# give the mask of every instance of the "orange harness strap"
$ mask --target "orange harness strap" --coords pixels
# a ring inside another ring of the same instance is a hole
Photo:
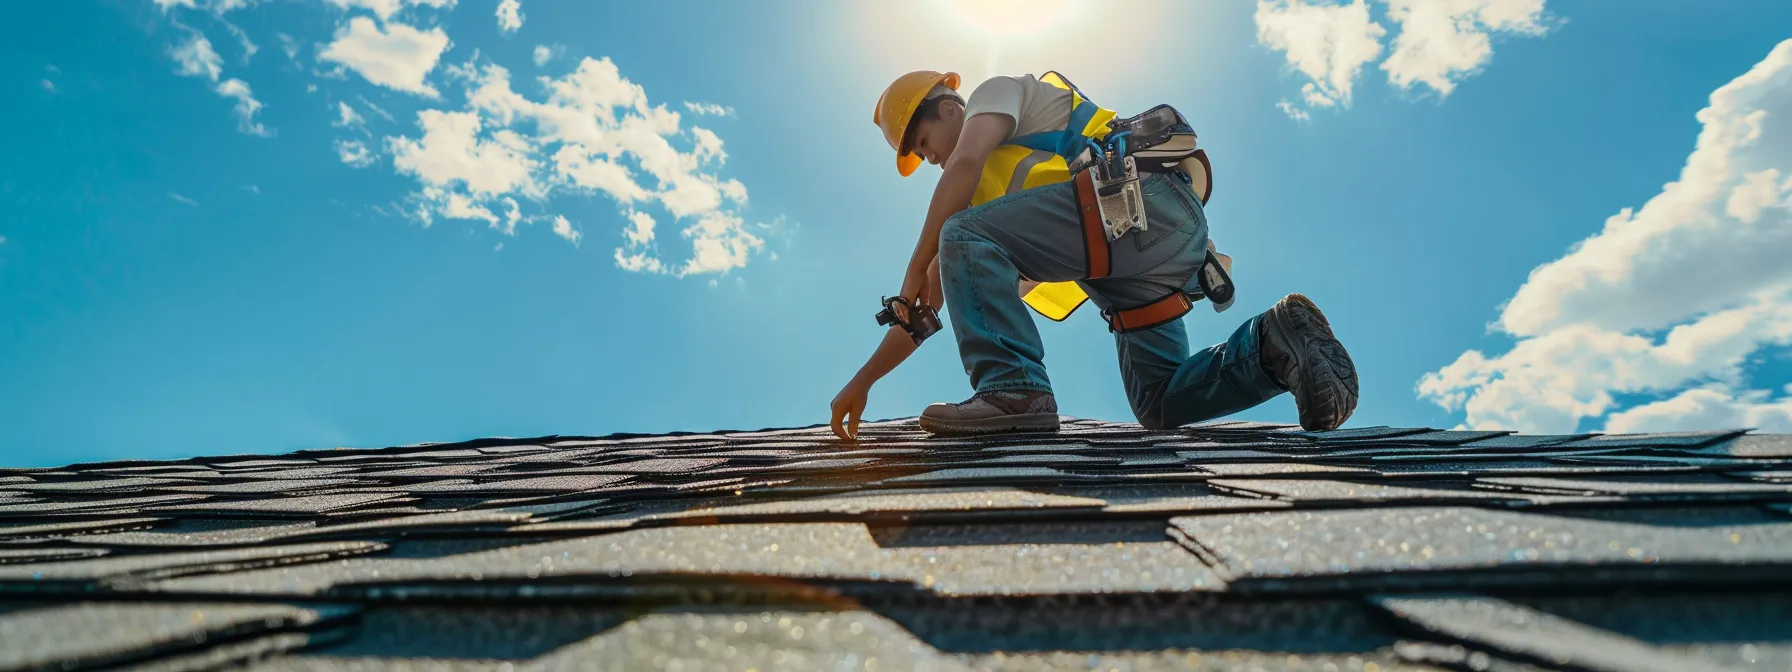
[[[1193,308],[1193,303],[1186,293],[1178,291],[1146,305],[1130,309],[1116,311],[1112,313],[1103,313],[1103,317],[1107,320],[1111,331],[1116,333],[1148,329],[1179,319]]]
[[[1074,180],[1085,240],[1087,279],[1106,278],[1110,272],[1111,254],[1099,208],[1092,171],[1085,170],[1078,173]]]
[[[1085,240],[1085,253],[1089,280],[1107,277],[1111,271],[1111,251],[1100,213],[1093,177],[1093,171],[1085,170],[1078,173],[1074,179]],[[1191,310],[1193,303],[1187,293],[1178,291],[1141,307],[1102,313],[1112,332],[1125,332],[1152,328],[1176,320]]]

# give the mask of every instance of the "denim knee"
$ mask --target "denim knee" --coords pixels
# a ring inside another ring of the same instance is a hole
[[[1143,429],[1150,430],[1160,430],[1166,428],[1166,424],[1161,401],[1161,396],[1154,395],[1146,399],[1134,400],[1131,405],[1136,419]]]
[[[940,234],[940,243],[942,247],[950,243],[961,243],[970,242],[982,238],[981,234],[976,230],[978,222],[977,218],[968,214],[968,211],[961,211],[948,217],[942,226]]]
[[[1164,400],[1169,380],[1165,380],[1139,387],[1133,387],[1132,381],[1128,381],[1128,401],[1135,418],[1142,427],[1149,430],[1164,429],[1167,424],[1164,411]]]
[[[1166,425],[1160,411],[1142,411],[1135,409],[1135,417],[1142,428],[1146,430],[1156,431],[1166,429]]]

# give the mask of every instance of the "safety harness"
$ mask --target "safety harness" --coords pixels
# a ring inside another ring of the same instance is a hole
[[[1179,112],[1164,104],[1132,118],[1118,119],[1117,113],[1094,104],[1062,75],[1054,71],[1041,76],[1040,81],[1071,91],[1073,104],[1066,129],[1018,136],[999,146],[987,161],[972,200],[973,206],[1015,191],[1074,179],[1079,212],[1083,227],[1087,280],[1108,277],[1112,266],[1111,242],[1128,233],[1148,229],[1138,178],[1139,171],[1171,174],[1189,184],[1205,204],[1212,190],[1211,167],[1205,152],[1196,148],[1196,134]],[[1179,318],[1191,310],[1194,302],[1207,297],[1219,312],[1230,306],[1233,296],[1228,257],[1218,254],[1210,240],[1204,262],[1194,275],[1200,291],[1179,290],[1143,305],[1102,311],[1111,331],[1122,332],[1153,328]],[[1040,283],[1023,297],[1031,308],[1055,322],[1065,319],[1089,298],[1077,281]]]

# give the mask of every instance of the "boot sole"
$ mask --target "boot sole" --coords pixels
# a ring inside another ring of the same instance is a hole
[[[1060,417],[1055,414],[1017,414],[982,419],[957,421],[923,417],[919,419],[920,428],[929,434],[942,435],[973,435],[1019,433],[1057,432],[1060,427]]]
[[[1358,381],[1354,364],[1341,342],[1337,340],[1322,312],[1309,298],[1299,294],[1292,294],[1284,301],[1287,305],[1269,315],[1274,327],[1288,342],[1279,345],[1295,358],[1297,375],[1288,384],[1299,409],[1301,426],[1308,431],[1330,430],[1341,426],[1353,413],[1358,401]]]

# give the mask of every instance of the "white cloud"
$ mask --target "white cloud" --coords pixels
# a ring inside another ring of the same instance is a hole
[[[222,60],[210,43],[203,35],[194,32],[189,40],[174,48],[171,53],[178,67],[176,73],[185,76],[193,76],[204,77],[216,82],[222,74]]]
[[[514,192],[529,195],[541,195],[542,189],[533,176],[539,163],[534,157],[530,141],[511,130],[498,130],[481,139],[481,121],[476,113],[425,110],[418,113],[418,123],[424,130],[424,138],[415,141],[404,137],[390,137],[385,140],[399,172],[415,175],[426,185],[440,189],[457,188],[481,198],[492,197]]]
[[[346,10],[352,8],[361,8],[372,12],[382,19],[388,18],[402,8],[402,0],[326,0],[326,3],[334,6],[340,10]]]
[[[682,269],[681,274],[719,273],[746,266],[752,252],[762,249],[764,243],[762,239],[746,231],[740,218],[730,213],[713,210],[702,215],[696,223],[684,230],[683,235],[692,239],[693,253]]]
[[[745,186],[734,180],[720,181],[710,175],[696,174],[682,174],[672,177],[670,189],[664,189],[660,194],[661,203],[675,216],[680,218],[707,213],[720,209],[723,205],[722,199],[727,198],[739,203],[745,200]]]
[[[1778,45],[1759,65],[1712,93],[1708,106],[1696,115],[1703,127],[1679,177],[1637,210],[1626,208],[1606,221],[1602,230],[1572,247],[1565,256],[1537,267],[1502,309],[1496,328],[1519,339],[1509,352],[1491,357],[1474,349],[1420,380],[1419,395],[1451,410],[1464,410],[1470,427],[1504,427],[1530,431],[1571,431],[1582,421],[1616,411],[1615,394],[1676,395],[1669,399],[1613,415],[1608,422],[1620,427],[1659,426],[1672,417],[1693,418],[1720,407],[1745,410],[1770,401],[1744,379],[1742,367],[1748,357],[1764,348],[1792,345],[1792,265],[1784,262],[1792,243],[1792,181],[1781,176],[1792,175],[1792,39]],[[1690,386],[1708,391],[1688,396],[1681,391]],[[1717,404],[1717,390],[1729,401]]]
[[[219,95],[236,100],[234,111],[238,118],[239,128],[243,133],[266,136],[270,134],[263,125],[255,120],[255,116],[264,105],[254,97],[250,86],[241,80],[232,78],[219,83],[215,90]]]
[[[487,221],[492,228],[498,228],[498,217],[487,208],[466,195],[461,193],[434,188],[425,188],[423,195],[426,200],[436,201],[435,211],[443,216],[453,219],[474,220],[474,219]]]
[[[656,221],[646,213],[632,210],[628,216],[630,224],[623,232],[625,245],[615,250],[616,264],[623,270],[681,275],[720,273],[745,266],[753,253],[763,249],[764,240],[745,230],[742,220],[736,215],[722,211],[707,211],[681,233],[692,242],[692,255],[683,265],[676,268],[665,266],[650,249],[655,239]]]
[[[659,273],[664,273],[668,270],[660,260],[645,252],[626,254],[622,248],[617,248],[614,253],[616,265],[623,270],[634,272]]]
[[[352,128],[364,128],[366,120],[345,102],[339,101],[338,106],[339,119],[331,124],[335,127]]]
[[[1658,329],[1693,315],[1715,310],[1757,289],[1792,280],[1792,264],[1785,263],[1786,250],[1792,250],[1792,217],[1788,217],[1787,200],[1792,188],[1778,177],[1792,173],[1792,42],[1782,42],[1763,63],[1711,94],[1710,105],[1696,115],[1704,127],[1677,181],[1668,184],[1639,210],[1625,209],[1606,221],[1602,231],[1576,245],[1567,256],[1535,269],[1501,314],[1500,327],[1519,335],[1538,334],[1565,323],[1586,322],[1613,329]]]
[[[1792,292],[1783,291],[1758,297],[1746,305],[1708,315],[1671,329],[1664,338],[1579,324],[1565,326],[1542,335],[1522,339],[1506,354],[1490,357],[1479,351],[1467,351],[1453,363],[1421,378],[1419,394],[1451,411],[1466,410],[1466,426],[1478,429],[1506,428],[1529,432],[1565,432],[1577,430],[1581,419],[1598,417],[1615,410],[1617,394],[1660,393],[1711,380],[1734,386],[1743,384],[1741,368],[1747,357],[1765,345],[1792,345]]]
[[[40,80],[41,87],[47,91],[53,93],[57,90],[55,84],[49,79],[45,78]]]
[[[764,247],[764,238],[748,231],[739,212],[749,198],[743,183],[713,173],[728,160],[722,137],[707,128],[682,126],[679,113],[651,104],[643,88],[627,79],[610,59],[586,59],[566,76],[536,78],[530,97],[514,90],[508,69],[475,61],[446,66],[450,79],[467,82],[467,112],[428,111],[419,116],[423,139],[386,138],[387,148],[400,172],[416,175],[425,189],[417,199],[424,220],[450,205],[472,214],[461,219],[485,219],[474,208],[492,212],[511,195],[538,201],[556,190],[606,194],[629,214],[623,247],[616,249],[616,265],[626,270],[677,275],[723,273],[743,266]],[[653,248],[655,220],[640,207],[655,203],[685,226],[680,230],[692,248],[690,258],[680,263],[663,262]],[[464,204],[448,200],[450,195],[462,196]]]
[[[1491,59],[1493,38],[1502,35],[1538,36],[1546,33],[1544,0],[1381,0],[1394,31],[1390,53],[1380,66],[1392,84],[1407,90],[1422,84],[1444,96],[1452,92],[1457,82],[1484,68]],[[1371,18],[1371,5],[1365,0],[1258,0],[1255,15],[1258,43],[1283,53],[1290,67],[1306,77],[1300,91],[1305,108],[1283,99],[1276,106],[1295,121],[1307,121],[1309,110],[1350,104],[1355,82],[1363,67],[1382,58],[1383,40],[1391,31]]]
[[[701,164],[715,163],[719,165],[725,162],[727,156],[723,149],[723,142],[717,134],[705,128],[693,126],[690,131],[694,140],[695,147],[693,154]]]
[[[177,65],[176,73],[183,76],[202,77],[218,83],[212,88],[216,94],[235,100],[234,111],[238,119],[239,130],[249,134],[267,136],[271,134],[255,117],[264,105],[253,96],[252,88],[241,79],[231,78],[220,82],[222,71],[222,59],[203,35],[195,32],[187,41],[175,47],[170,53]]]
[[[280,42],[282,50],[289,59],[296,60],[300,50],[300,46],[296,39],[284,33],[276,33],[276,38]]]
[[[5,244],[7,240],[6,236],[0,235],[0,244]]]
[[[584,146],[575,144],[566,144],[556,151],[552,158],[557,176],[575,185],[604,192],[624,205],[651,198],[652,193],[638,184],[627,167],[602,156],[592,156]]]
[[[240,46],[244,53],[242,61],[245,65],[250,61],[254,54],[258,52],[259,48],[248,36],[244,30],[232,23],[220,19],[220,21],[233,36],[237,38]],[[240,1],[235,5],[229,5],[229,0],[220,5],[224,9],[216,9],[220,13],[241,6]]]
[[[344,163],[357,168],[367,167],[375,163],[377,159],[365,144],[357,140],[339,140],[334,143],[334,147],[340,160]]]
[[[582,238],[582,233],[574,228],[570,221],[565,217],[561,215],[555,215],[553,222],[553,233],[577,246]],[[0,238],[0,242],[3,242],[3,238]]]
[[[672,270],[659,259],[652,246],[654,240],[657,223],[651,215],[640,211],[632,210],[627,213],[628,226],[623,231],[624,245],[615,249],[614,256],[617,267],[631,272],[666,273]]]
[[[180,203],[193,207],[197,207],[199,203],[192,199],[175,192],[168,192],[168,196],[172,199]]]
[[[1543,21],[1544,0],[1384,0],[1388,5],[1388,17],[1400,26],[1400,31],[1393,41],[1391,54],[1380,67],[1388,73],[1390,82],[1404,89],[1422,83],[1443,95],[1450,94],[1457,81],[1483,67],[1492,57],[1491,34],[1510,33],[1537,36],[1547,31]]]
[[[327,3],[341,10],[356,8],[367,10],[375,14],[383,21],[389,19],[406,5],[419,6],[426,6],[437,9],[450,8],[455,4],[455,0],[326,0]]]
[[[506,235],[515,235],[515,226],[522,218],[519,204],[512,198],[506,197],[501,200],[506,207],[503,224],[497,227]]]
[[[564,51],[564,46],[556,44],[551,46],[547,45],[538,45],[534,47],[532,55],[533,63],[538,67],[545,66],[546,63],[560,57]]]
[[[1687,390],[1674,397],[1638,406],[1612,415],[1605,426],[1608,432],[1658,432],[1747,428],[1776,433],[1792,433],[1792,396],[1784,394],[1775,398],[1763,389],[1737,393],[1722,385],[1712,385]]]
[[[389,122],[396,122],[394,116],[379,106],[370,101],[363,96],[358,95],[357,99],[363,106],[384,119]]]
[[[520,0],[501,0],[496,9],[497,22],[501,32],[511,33],[521,29],[525,18],[521,13],[521,5]]]
[[[451,44],[447,35],[440,27],[423,31],[401,23],[387,22],[383,28],[373,20],[364,16],[356,16],[336,32],[334,39],[318,56],[319,60],[337,63],[354,70],[371,83],[406,92],[434,98],[439,94],[425,79],[435,67],[441,55]]]
[[[154,4],[165,13],[175,7],[182,7],[195,10],[196,6],[194,0],[153,0]]]
[[[243,189],[251,192],[256,195],[261,195],[261,191],[259,187],[253,184],[245,185],[244,184]]]
[[[1305,122],[1310,120],[1310,113],[1304,109],[1291,103],[1286,100],[1282,100],[1277,103],[1277,108],[1283,112],[1292,119],[1299,122]]]
[[[624,231],[624,236],[630,247],[641,248],[651,244],[654,240],[656,221],[647,213],[632,210],[628,215],[630,224]]]
[[[684,105],[688,110],[697,115],[720,116],[726,116],[730,117],[735,116],[735,110],[731,107],[725,107],[718,104],[686,101]]]
[[[1368,7],[1363,0],[1341,5],[1325,4],[1324,0],[1259,0],[1254,15],[1260,43],[1285,54],[1288,64],[1312,81],[1303,86],[1303,94],[1309,105],[1321,107],[1350,103],[1353,83],[1363,66],[1379,58],[1382,52],[1381,38],[1387,33],[1381,25],[1371,20]]]

